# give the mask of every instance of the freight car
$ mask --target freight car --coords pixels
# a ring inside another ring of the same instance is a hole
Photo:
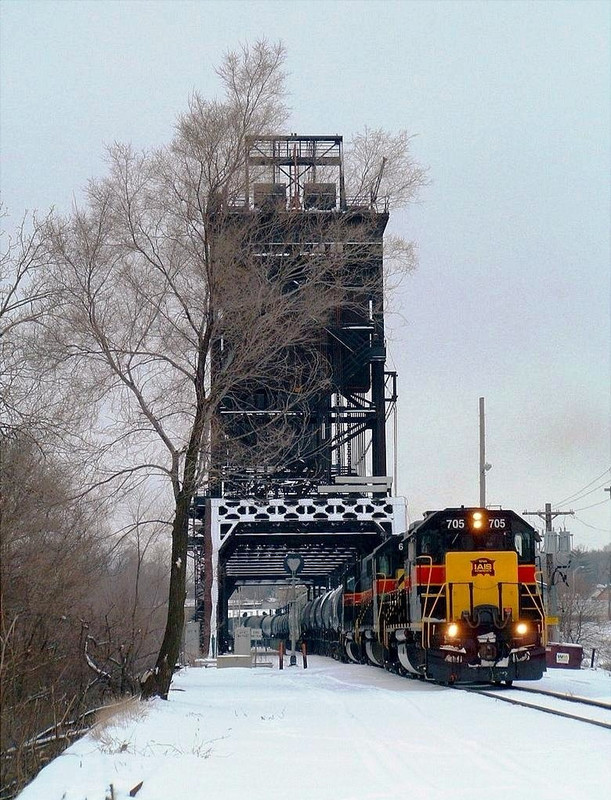
[[[308,650],[346,660],[366,662],[409,675],[443,683],[488,682],[511,684],[515,680],[536,680],[545,672],[545,617],[536,564],[537,531],[514,512],[509,510],[459,507],[425,513],[424,519],[412,524],[405,535],[391,537],[348,570],[339,586],[309,601],[300,612],[301,638],[307,642]],[[269,623],[277,633],[289,631],[286,613]]]

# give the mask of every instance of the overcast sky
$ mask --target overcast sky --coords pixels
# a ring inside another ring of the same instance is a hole
[[[393,2],[389,0],[234,1],[128,0],[1,0],[0,121],[3,198],[15,222],[26,208],[67,210],[90,176],[103,174],[104,144],[130,140],[138,149],[164,144],[193,88],[211,97],[220,90],[213,68],[227,50],[261,37],[286,43],[293,115],[286,132],[351,135],[365,126],[415,133],[414,155],[430,169],[431,182],[418,204],[392,217],[391,230],[418,242],[420,267],[392,300],[388,319],[389,367],[399,370],[399,493],[407,495],[413,520],[426,509],[479,502],[478,397],[486,398],[488,502],[521,511],[542,509],[546,501],[577,514],[566,522],[577,545],[600,547],[611,540],[610,466],[611,462],[610,345],[610,4],[606,2],[494,2]]]

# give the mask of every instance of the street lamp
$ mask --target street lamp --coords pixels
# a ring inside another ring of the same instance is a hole
[[[574,597],[576,593],[576,573],[580,570],[582,570],[586,568],[582,565],[581,565],[574,568],[572,576],[573,594]]]

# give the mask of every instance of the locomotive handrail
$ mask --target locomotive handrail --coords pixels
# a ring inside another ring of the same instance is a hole
[[[532,590],[528,584],[522,584],[526,592],[533,603],[534,610],[538,613],[542,628],[542,642],[545,647],[548,643],[547,628],[545,624],[545,610],[543,606],[542,598],[538,592]],[[534,586],[537,586],[536,582]]]
[[[436,606],[439,600],[445,593],[446,581],[439,585],[439,589],[437,593],[431,597],[430,591],[432,574],[433,561],[432,556],[425,554],[416,557],[416,562],[423,559],[428,563],[424,565],[429,567],[428,572],[427,581],[422,613],[423,635],[423,639],[426,647],[431,647],[432,627],[430,619],[433,615]]]
[[[369,607],[373,605],[373,596],[374,598],[373,585],[372,587],[372,591],[370,596],[365,603],[362,604],[360,611],[355,620],[355,641],[360,644],[361,628],[361,622],[367,611]]]
[[[383,603],[378,603],[377,624],[378,638],[381,639],[380,633],[381,631],[381,618],[384,605]],[[382,572],[376,572],[374,581],[375,585],[375,590],[376,598],[378,595],[377,586],[378,578],[381,577],[385,581],[389,577],[386,573]],[[386,594],[386,592],[382,592],[382,595]]]

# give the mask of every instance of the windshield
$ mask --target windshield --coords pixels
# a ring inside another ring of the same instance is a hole
[[[460,552],[513,551],[517,553],[519,563],[533,563],[535,555],[534,548],[534,539],[531,531],[517,524],[503,529],[491,529],[478,532],[473,532],[463,528],[444,530],[438,527],[417,533],[417,556],[430,556],[433,563],[441,563],[445,552]]]

